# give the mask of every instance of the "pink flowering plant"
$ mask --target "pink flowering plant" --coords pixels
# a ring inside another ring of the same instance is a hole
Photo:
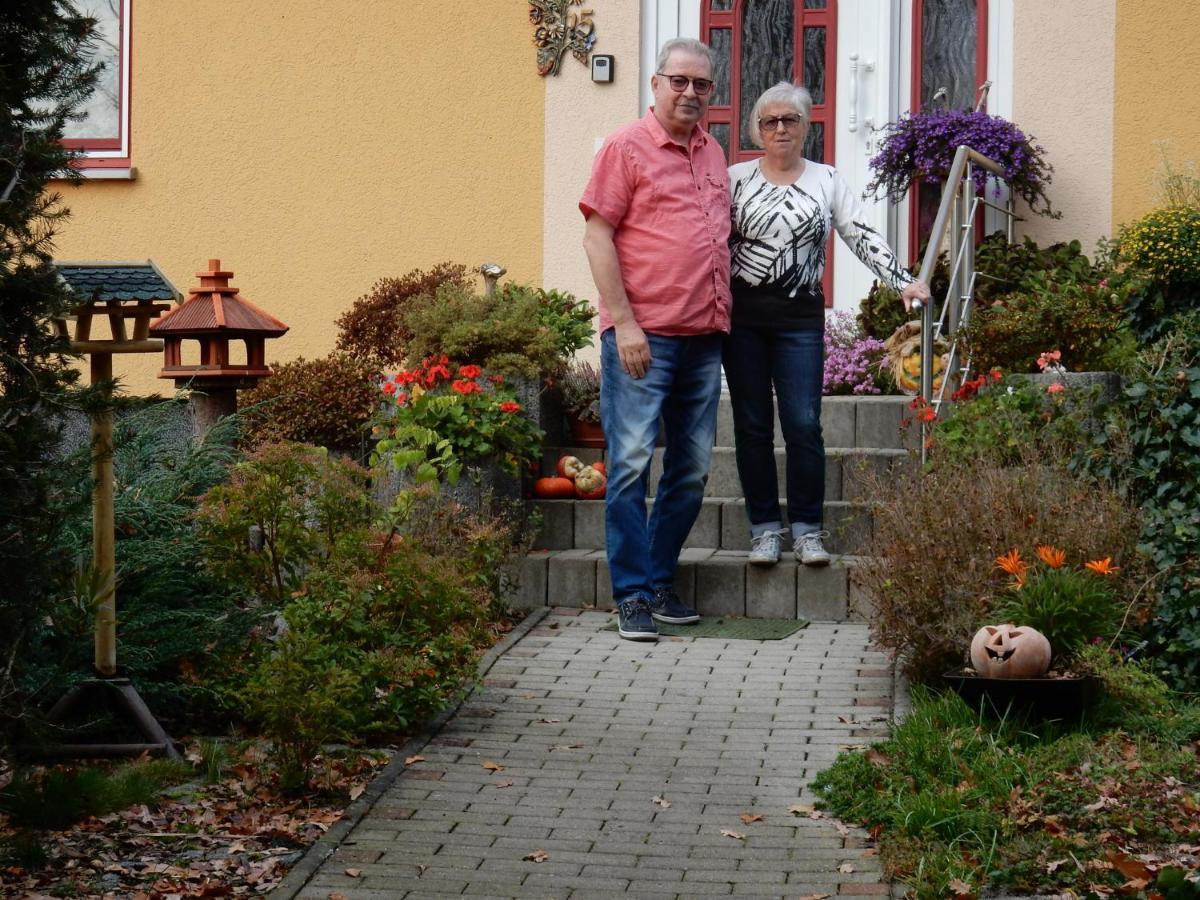
[[[866,196],[883,195],[897,203],[904,198],[912,184],[917,182],[940,183],[947,177],[957,148],[964,144],[998,163],[1014,195],[1024,199],[1034,213],[1057,219],[1061,214],[1053,211],[1046,193],[1053,167],[1045,160],[1045,149],[1013,123],[985,112],[936,109],[902,115],[896,122],[887,125],[877,153],[869,162],[875,174],[866,191]],[[989,172],[976,166],[972,172],[976,188],[981,193],[986,189]]]
[[[878,394],[891,389],[890,377],[881,366],[885,352],[882,342],[863,333],[849,313],[839,312],[829,317],[824,334],[824,359],[823,395],[855,395]]]
[[[543,433],[523,413],[512,386],[502,375],[489,375],[478,365],[453,366],[446,355],[426,357],[419,365],[386,379],[380,387],[385,401],[373,429],[378,440],[370,462],[374,465],[384,461],[400,471],[410,471],[418,483],[439,481],[455,484],[464,472],[478,482],[481,467],[492,462],[510,475],[518,475],[541,455]]]

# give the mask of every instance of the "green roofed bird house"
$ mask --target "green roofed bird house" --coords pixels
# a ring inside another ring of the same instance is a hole
[[[139,755],[149,751],[177,757],[176,747],[141,699],[131,682],[118,673],[116,651],[116,594],[112,410],[102,409],[91,416],[92,437],[93,567],[96,577],[94,678],[81,682],[50,710],[49,720],[64,726],[73,711],[82,707],[91,712],[97,705],[109,706],[129,718],[141,733],[145,743],[63,744],[53,751],[62,756]],[[69,340],[72,351],[90,356],[90,377],[93,385],[111,382],[113,370],[112,354],[159,352],[163,344],[149,336],[150,323],[181,297],[151,261],[106,263],[65,262],[56,264],[60,276],[79,301],[67,317],[51,323],[58,333]],[[108,335],[94,333],[93,326],[107,319]]]
[[[251,387],[271,373],[265,361],[265,339],[283,336],[288,330],[288,326],[240,296],[239,289],[230,285],[234,272],[221,270],[220,259],[210,259],[208,271],[197,273],[201,286],[190,290],[188,299],[152,325],[150,333],[164,342],[164,366],[157,377],[174,380],[177,388],[191,388],[194,433],[202,436],[218,419],[237,411],[237,390]],[[198,363],[184,363],[184,341],[196,341],[199,345]],[[245,359],[235,361],[230,345],[232,341],[243,341],[245,348]]]

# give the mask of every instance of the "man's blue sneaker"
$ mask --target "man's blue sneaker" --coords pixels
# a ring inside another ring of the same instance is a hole
[[[654,600],[650,604],[650,612],[655,621],[671,624],[690,624],[699,621],[700,617],[697,611],[685,605],[671,587],[664,587],[657,590]]]
[[[629,640],[646,640],[653,641],[658,639],[658,630],[651,615],[650,602],[643,596],[635,595],[617,604],[619,619],[618,632],[620,637]]]

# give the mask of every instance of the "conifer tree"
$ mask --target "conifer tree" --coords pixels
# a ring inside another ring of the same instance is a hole
[[[52,179],[70,177],[70,152],[61,144],[64,128],[93,89],[98,71],[90,49],[95,23],[64,0],[22,0],[5,4],[0,16],[0,729],[20,714],[15,682],[31,630],[40,626],[70,562],[54,556],[63,517],[56,486],[54,457],[61,411],[79,398],[66,342],[53,336],[48,322],[66,312],[71,301],[52,264],[53,237],[67,214],[60,195],[49,189]]]

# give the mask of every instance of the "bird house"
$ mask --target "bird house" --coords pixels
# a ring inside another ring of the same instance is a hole
[[[200,390],[249,388],[271,373],[265,362],[265,339],[282,336],[289,327],[239,295],[239,288],[230,285],[234,272],[222,270],[219,259],[209,259],[209,271],[197,273],[201,286],[190,290],[188,299],[150,326],[150,334],[164,341],[164,366],[157,377],[175,381],[177,387],[189,386]],[[196,341],[199,345],[198,364],[184,364],[184,341]],[[233,362],[229,345],[234,341],[243,341],[245,346],[245,362]]]

